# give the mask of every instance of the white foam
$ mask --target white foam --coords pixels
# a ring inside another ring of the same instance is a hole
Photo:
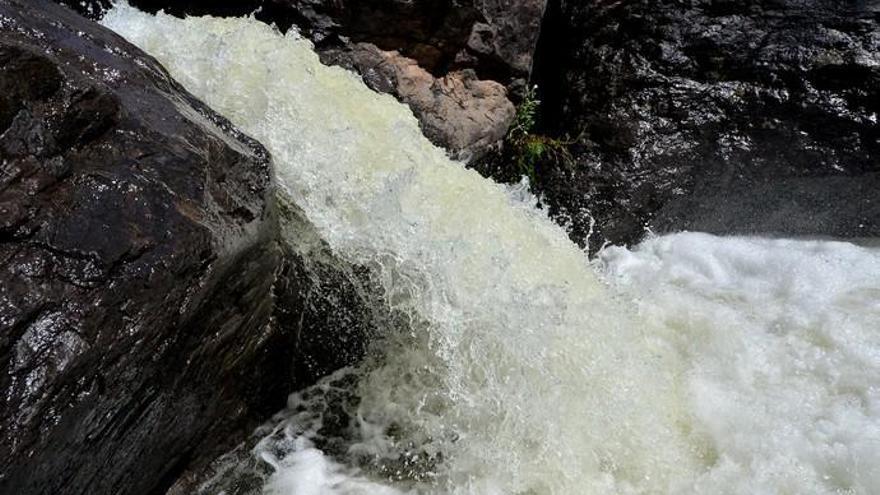
[[[567,235],[514,191],[507,190],[454,163],[424,138],[410,112],[391,98],[370,92],[353,74],[320,65],[309,44],[294,34],[282,35],[252,19],[176,19],[165,15],[151,16],[120,5],[102,21],[158,58],[184,86],[270,148],[284,194],[298,204],[340,258],[369,267],[393,308],[411,318],[406,330],[387,329],[382,349],[362,366],[353,385],[337,386],[338,375],[291,399],[291,406],[254,453],[276,468],[266,487],[274,493],[379,493],[379,488],[421,493],[533,494],[658,493],[877,493],[878,353],[877,331],[878,253],[846,244],[724,239],[690,234],[650,240],[635,251],[607,249],[600,268],[616,291],[608,291]],[[355,394],[355,404],[340,408],[354,419],[350,427],[330,439],[320,429],[340,392]]]
[[[299,446],[275,466],[277,474],[270,479],[264,488],[266,495],[323,495],[327,494],[352,495],[399,495],[404,493],[391,487],[370,481],[353,473],[351,468],[347,468],[331,460],[315,447]]]
[[[616,247],[603,252],[606,275],[627,295],[638,299],[644,316],[675,330],[669,335],[689,365],[686,397],[694,416],[693,426],[709,438],[717,459],[709,471],[696,480],[694,490],[721,490],[727,493],[876,493],[880,486],[880,251],[840,242],[722,238],[699,234],[683,234],[648,240],[632,252]]]

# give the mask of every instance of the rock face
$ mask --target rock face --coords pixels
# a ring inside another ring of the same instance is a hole
[[[528,77],[532,64],[532,56],[540,29],[540,24],[546,0],[372,0],[351,1],[321,0],[268,0],[276,5],[292,6],[294,12],[292,20],[310,36],[321,44],[331,44],[343,37],[359,42],[373,43],[381,49],[399,51],[402,55],[416,60],[422,67],[436,75],[443,75],[451,69],[473,68],[479,76],[507,83],[510,79]]]
[[[370,280],[368,271],[362,267],[353,266],[337,258],[298,208],[283,198],[280,202],[283,263],[274,288],[277,325],[296,338],[293,350],[294,379],[298,388],[313,384],[319,379],[343,367],[358,364],[365,356],[369,343],[387,321],[384,310],[387,306],[379,297],[380,292]]]
[[[549,6],[535,74],[544,94],[545,130],[584,136],[573,149],[574,165],[544,164],[539,173],[540,188],[557,216],[570,219],[577,239],[586,239],[592,219],[582,211],[589,210],[596,222],[594,247],[604,241],[631,242],[642,236],[646,225],[657,231],[688,229],[730,234],[827,235],[849,237],[880,236],[880,1],[775,0],[744,2],[729,0],[674,1],[670,0],[564,1]]]
[[[272,285],[278,265],[277,226],[270,166],[266,151],[179,87],[156,62],[111,32],[45,0],[1,0],[0,9],[0,391],[0,494],[151,493],[169,485],[186,464],[217,453],[221,442],[280,408],[291,385],[289,378],[294,336],[269,322],[272,310]]]

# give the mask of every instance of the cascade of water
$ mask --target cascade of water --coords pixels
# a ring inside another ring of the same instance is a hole
[[[880,253],[848,244],[730,240],[697,235],[672,236],[649,241],[637,251],[614,249],[604,252],[602,269],[617,292],[604,285],[582,252],[518,190],[502,187],[450,160],[423,137],[411,112],[389,96],[372,93],[352,73],[321,65],[310,44],[293,33],[284,35],[252,19],[177,18],[144,14],[124,4],[113,9],[102,22],[159,59],[185,87],[265,145],[273,155],[282,194],[301,208],[336,255],[369,269],[392,309],[411,318],[405,332],[389,328],[377,353],[355,370],[345,370],[293,398],[254,453],[272,468],[264,490],[273,493],[468,493],[503,494],[828,492],[845,488],[861,494],[880,489],[880,393],[874,383],[880,374],[880,337],[874,335],[880,316]],[[326,431],[327,411],[345,412],[352,422],[331,435]],[[810,283],[829,291],[827,296],[811,296]]]

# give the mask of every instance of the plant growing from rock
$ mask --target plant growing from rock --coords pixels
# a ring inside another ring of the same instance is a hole
[[[572,159],[567,147],[577,140],[563,140],[536,133],[534,131],[541,102],[537,95],[537,86],[531,86],[526,89],[522,102],[517,106],[516,116],[505,141],[521,174],[527,176],[533,187],[537,179],[536,167],[542,159],[549,159],[567,166],[571,163]]]

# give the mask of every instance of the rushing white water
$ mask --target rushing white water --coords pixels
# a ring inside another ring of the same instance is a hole
[[[720,238],[696,234],[682,234],[647,241],[633,252],[614,248],[603,253],[607,276],[627,294],[640,298],[643,316],[672,328],[673,343],[689,366],[685,399],[692,414],[693,425],[710,438],[716,458],[689,491],[707,493],[879,493],[880,484],[880,251],[834,242]]]
[[[338,257],[370,268],[392,309],[411,319],[405,331],[388,328],[380,349],[356,370],[344,370],[295,397],[253,451],[261,464],[271,466],[263,491],[280,494],[468,493],[483,494],[740,493],[875,493],[880,491],[880,302],[880,253],[840,242],[733,240],[688,233],[650,240],[635,250],[607,249],[596,268],[520,191],[503,188],[450,160],[422,136],[412,114],[392,98],[371,92],[352,74],[320,64],[309,43],[293,34],[283,35],[254,20],[151,16],[121,4],[102,22],[156,57],[187,88],[271,150],[281,188],[303,211]],[[330,434],[324,426],[341,414],[352,423]]]

